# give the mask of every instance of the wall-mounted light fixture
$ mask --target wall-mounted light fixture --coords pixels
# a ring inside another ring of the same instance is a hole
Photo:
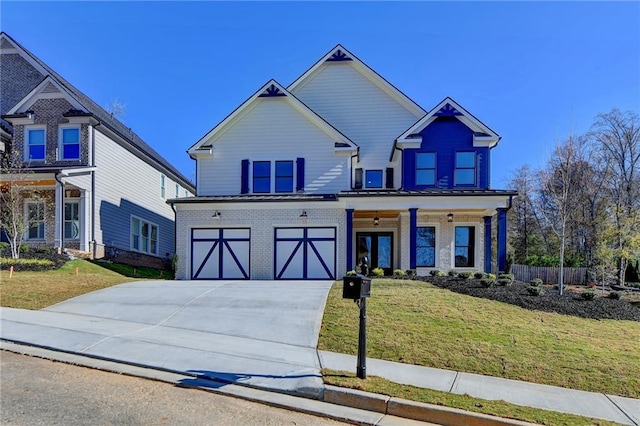
[[[301,218],[307,218],[308,216],[306,210],[303,210],[301,214],[298,216]]]
[[[216,219],[220,219],[221,215],[221,212],[219,211],[215,211],[212,216],[212,218]]]
[[[374,227],[375,226],[379,226],[379,220],[380,220],[378,216],[378,211],[376,211],[376,214],[373,220]]]
[[[447,220],[449,223],[453,222],[453,218],[454,216],[452,212],[450,212],[447,216]]]

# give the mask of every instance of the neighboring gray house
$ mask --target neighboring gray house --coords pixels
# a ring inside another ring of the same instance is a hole
[[[19,155],[24,165],[2,175],[3,191],[9,185],[21,185],[29,189],[36,189],[45,196],[36,201],[24,200],[25,213],[30,218],[24,239],[27,244],[75,250],[96,258],[117,256],[118,261],[131,264],[159,266],[174,253],[174,213],[166,199],[192,196],[195,191],[194,185],[166,160],[127,127],[81,92],[5,33],[0,33],[0,72],[1,86],[0,119],[1,149],[3,155]]]

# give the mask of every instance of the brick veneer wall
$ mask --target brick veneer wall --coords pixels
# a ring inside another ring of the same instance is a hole
[[[336,277],[341,277],[346,271],[345,247],[346,214],[344,208],[319,208],[305,209],[308,215],[306,219],[298,217],[305,206],[300,204],[290,208],[281,208],[266,206],[260,210],[224,209],[213,208],[204,210],[189,210],[179,209],[177,213],[176,244],[176,252],[178,256],[177,279],[189,279],[188,254],[190,250],[190,228],[222,228],[245,227],[251,228],[250,278],[262,280],[273,279],[274,249],[274,227],[304,227],[323,226],[336,227],[337,237]],[[221,211],[221,215],[219,219],[212,218],[212,213],[217,210]]]

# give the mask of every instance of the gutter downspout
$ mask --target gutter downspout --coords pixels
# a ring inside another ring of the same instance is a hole
[[[60,184],[61,191],[60,220],[60,225],[59,229],[60,235],[60,254],[64,254],[64,239],[65,207],[65,190],[64,184],[59,177],[61,173],[60,171],[57,171],[54,176],[55,180]]]
[[[354,170],[354,163],[353,159],[357,157],[359,157],[359,148],[360,150],[359,146],[357,149],[357,153],[353,155],[352,154],[350,158],[351,162],[350,181],[350,189],[354,189],[353,183],[354,184],[353,178]]]

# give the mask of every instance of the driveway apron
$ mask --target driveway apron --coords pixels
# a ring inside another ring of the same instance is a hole
[[[289,393],[321,398],[323,389],[316,347],[325,304],[332,281],[145,281],[119,285],[77,297],[40,311],[0,308],[0,338],[8,340],[152,367],[182,372]]]

